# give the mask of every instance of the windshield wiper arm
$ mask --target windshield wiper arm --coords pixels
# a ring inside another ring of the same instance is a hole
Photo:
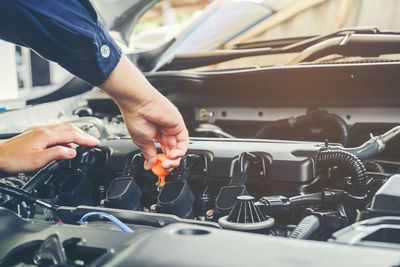
[[[393,54],[400,53],[400,34],[377,34],[379,35],[371,34],[349,34],[347,35],[328,39],[309,47],[301,52],[296,58],[289,63],[289,66],[303,62],[311,62],[317,59],[328,55],[337,54],[345,56],[375,57],[386,54]]]
[[[288,53],[298,53],[312,46],[333,38],[346,36],[356,34],[363,34],[372,36],[375,35],[397,35],[392,32],[383,32],[375,27],[357,27],[355,28],[345,28],[329,34],[311,37],[304,39],[300,37],[293,38],[297,42],[292,42],[288,38],[286,42],[282,42],[283,46],[274,47],[268,46],[268,42],[266,42],[266,46],[255,46],[249,49],[216,50],[216,51],[175,56],[171,61],[160,68],[159,70],[179,70],[193,68],[215,64],[234,59],[246,57],[268,55]],[[271,40],[270,43],[275,41]]]

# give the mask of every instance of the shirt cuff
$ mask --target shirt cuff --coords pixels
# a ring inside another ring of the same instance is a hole
[[[98,86],[104,83],[120,61],[122,51],[110,35],[100,20],[97,20],[96,25],[93,29],[93,35],[89,38],[80,34],[78,35],[77,46],[73,47],[72,51],[65,54],[68,59],[56,61],[73,74],[84,80],[94,86]]]
[[[100,20],[97,20],[97,25],[94,33],[94,37],[93,41],[95,52],[95,60],[97,61],[98,71],[88,73],[89,75],[86,80],[93,85],[98,86],[105,82],[111,73],[115,68],[119,62],[121,57],[122,52],[119,46],[115,42],[103,25]]]

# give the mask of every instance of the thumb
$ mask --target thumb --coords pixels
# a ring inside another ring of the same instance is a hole
[[[146,170],[150,170],[153,167],[157,160],[157,151],[155,145],[153,141],[152,141],[145,144],[138,145],[141,150],[144,157],[145,158],[144,167]]]
[[[63,159],[71,159],[75,157],[76,156],[76,152],[74,149],[63,146],[55,146],[50,148],[41,151],[37,153],[37,158],[39,161],[38,163],[43,166],[36,166],[38,167],[42,167],[44,166],[48,163],[54,160]]]

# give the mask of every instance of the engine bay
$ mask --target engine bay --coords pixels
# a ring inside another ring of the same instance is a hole
[[[179,110],[190,136],[189,147],[179,166],[169,173],[159,169],[158,177],[150,170],[145,170],[143,153],[133,142],[118,105],[105,91],[71,75],[50,88],[34,88],[32,96],[26,92],[16,99],[0,101],[0,143],[33,128],[66,122],[101,141],[96,147],[78,146],[72,143],[58,144],[77,150],[74,159],[52,161],[37,171],[14,173],[0,172],[0,266],[312,266],[400,266],[400,97],[398,87],[400,80],[400,40],[396,12],[399,3],[383,4],[376,1],[215,1],[201,13],[192,12],[193,22],[177,25],[185,16],[154,31],[149,20],[137,27],[140,19],[147,17],[164,22],[163,12],[173,18],[172,6],[188,9],[183,2],[196,6],[212,1],[167,1],[157,6],[158,0],[115,1],[97,0],[94,7],[123,52],[149,82]],[[32,66],[31,57],[25,58],[24,51],[20,55],[18,83],[27,86],[32,75],[24,73],[20,60]],[[110,56],[110,47],[106,44],[94,42],[104,60]],[[382,17],[386,25],[366,26],[376,17]],[[54,68],[47,63],[50,84]],[[314,14],[313,8],[325,10],[322,16]],[[301,19],[306,10],[312,11],[309,18]],[[162,154],[161,145],[154,140],[158,153]],[[396,30],[380,30],[392,24]],[[171,28],[181,25],[181,34]],[[141,83],[129,82],[132,89]],[[332,24],[323,17],[338,20]],[[117,83],[128,84],[125,78]],[[263,11],[259,19],[256,10]],[[248,34],[253,38],[241,39]]]
[[[190,237],[209,236],[207,242],[215,242],[220,245],[230,240],[247,240],[250,251],[259,251],[250,243],[259,241],[260,237],[279,237],[285,239],[308,239],[331,245],[342,245],[349,249],[356,248],[371,249],[389,254],[399,249],[398,240],[400,225],[398,206],[400,202],[400,189],[399,161],[386,159],[391,155],[381,158],[376,156],[396,140],[400,128],[394,127],[382,135],[374,136],[358,147],[347,148],[338,143],[252,139],[199,137],[191,139],[186,156],[182,158],[180,166],[166,177],[166,183],[163,187],[157,186],[158,178],[151,172],[143,169],[144,159],[137,147],[127,138],[104,140],[98,148],[78,147],[76,159],[54,161],[34,174],[27,173],[16,176],[3,175],[0,188],[2,203],[0,210],[4,222],[0,228],[2,239],[0,257],[4,266],[23,264],[46,266],[62,263],[76,266],[109,264],[110,266],[143,263],[144,255],[137,251],[135,240],[147,240],[144,246],[151,246],[150,251],[162,245],[167,247],[175,241],[162,235],[171,234],[188,238],[186,245],[191,247]],[[174,264],[185,266],[192,251],[181,260],[173,260]],[[168,266],[168,262],[160,262],[152,260],[152,264]],[[212,265],[206,258],[197,262]],[[230,237],[218,239],[219,232]],[[386,260],[391,261],[397,257],[388,256]],[[366,257],[370,264],[378,263]],[[227,260],[225,265],[232,265],[232,260]],[[328,264],[338,264],[336,259]],[[225,249],[220,256],[227,255]]]
[[[269,264],[273,266],[393,266],[399,265],[400,215],[400,157],[398,75],[399,64],[395,62],[361,63],[262,67],[253,69],[205,71],[161,71],[145,74],[149,81],[180,110],[191,137],[188,150],[179,167],[165,177],[166,185],[150,171],[143,170],[144,159],[138,147],[133,144],[117,105],[105,94],[95,90],[90,93],[56,101],[50,95],[28,101],[26,108],[7,111],[0,116],[0,139],[10,138],[32,125],[69,121],[102,141],[98,147],[78,147],[75,159],[54,161],[37,172],[12,174],[1,172],[0,185],[0,237],[0,263],[5,266],[216,266],[257,266]],[[78,85],[88,88],[75,78],[56,93],[68,91]]]

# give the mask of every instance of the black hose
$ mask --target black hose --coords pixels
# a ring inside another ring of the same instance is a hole
[[[24,201],[28,203],[29,204],[36,204],[45,208],[51,209],[55,208],[50,204],[37,199],[28,192],[22,189],[9,185],[0,182],[0,193],[2,193],[13,197],[19,200],[20,201]],[[3,202],[2,205],[4,204]]]
[[[351,177],[353,184],[366,184],[368,178],[367,176],[365,167],[361,160],[352,154],[348,152],[339,150],[325,150],[319,152],[316,159],[317,161],[317,166],[321,168],[330,168],[336,166],[343,169],[348,172]]]
[[[385,173],[385,171],[383,167],[378,163],[372,160],[365,160],[363,161],[362,161],[367,171],[382,173]]]
[[[0,193],[6,194],[10,196],[14,197],[22,201],[28,202],[28,203],[32,204],[36,202],[36,199],[31,195],[27,192],[23,190],[4,183],[0,183]]]
[[[271,130],[272,129],[281,128],[285,128],[289,127],[288,119],[282,119],[284,120],[279,120],[269,123],[265,125],[259,130],[256,133],[254,137],[254,138],[259,139],[263,138],[267,138],[268,134]]]
[[[51,174],[55,173],[55,171],[59,170],[62,166],[66,165],[67,160],[56,160],[51,162],[37,172],[22,188],[24,190],[28,192],[32,192],[45,182],[50,176]]]
[[[319,193],[315,193],[302,195],[292,197],[289,199],[292,206],[293,205],[306,205],[321,204],[323,200],[323,195],[320,191]]]
[[[255,134],[254,138],[266,138],[272,130],[281,129],[293,128],[294,129],[309,124],[314,120],[328,121],[335,125],[338,129],[340,133],[339,141],[345,148],[348,144],[349,138],[349,132],[348,127],[345,121],[339,116],[335,114],[329,113],[324,110],[309,110],[306,115],[284,119],[279,120],[269,123],[265,125]]]
[[[320,222],[318,217],[314,215],[310,215],[304,218],[303,218],[290,235],[289,238],[300,239],[307,239],[312,236],[311,235],[317,231],[320,225]]]
[[[301,116],[283,119],[271,122],[265,125],[255,134],[254,138],[266,138],[271,131],[277,129],[295,128],[303,125],[309,121],[309,120],[308,116],[303,115]]]
[[[320,112],[320,118],[326,121],[330,121],[338,127],[340,133],[339,142],[340,143],[345,147],[348,145],[349,137],[349,132],[348,127],[345,121],[339,116],[338,115],[326,112]]]
[[[90,148],[82,146],[77,148],[77,154],[74,159],[66,160],[56,160],[51,162],[37,172],[22,188],[23,189],[28,192],[32,192],[40,186],[47,180],[57,171],[63,168],[71,169],[80,173],[85,173],[90,166],[97,160],[97,152],[102,151],[96,148]]]

